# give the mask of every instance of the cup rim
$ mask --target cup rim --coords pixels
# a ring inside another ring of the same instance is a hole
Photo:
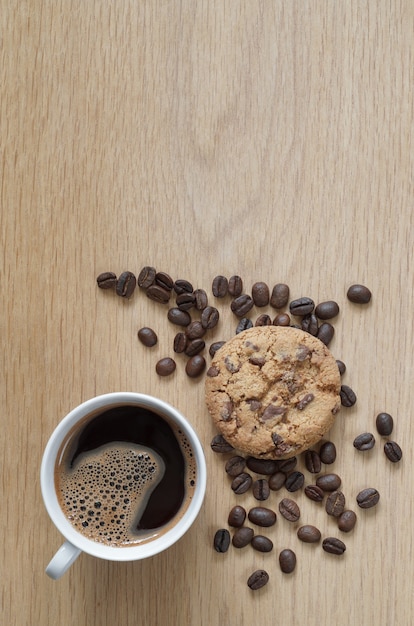
[[[136,392],[112,392],[90,398],[72,409],[56,426],[45,447],[42,459],[40,473],[40,482],[43,501],[50,518],[66,540],[87,554],[107,560],[116,561],[128,561],[139,560],[160,553],[178,541],[189,529],[197,517],[203,503],[206,489],[206,465],[204,453],[201,443],[194,429],[181,412],[169,403],[154,396]],[[121,403],[131,404],[157,410],[171,418],[183,431],[189,440],[194,453],[197,471],[197,481],[192,499],[180,522],[154,540],[145,543],[119,547],[108,546],[87,538],[74,528],[64,514],[59,504],[54,485],[54,471],[57,454],[64,439],[76,423],[94,410]]]

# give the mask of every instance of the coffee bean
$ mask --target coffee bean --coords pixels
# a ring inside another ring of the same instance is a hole
[[[216,353],[225,343],[225,341],[219,341],[211,344],[209,348],[209,353],[211,357],[214,357]]]
[[[252,484],[253,480],[250,474],[243,472],[234,478],[231,485],[231,489],[238,495],[245,493],[249,490]]]
[[[228,284],[228,291],[229,295],[233,297],[237,297],[241,295],[243,291],[243,282],[240,276],[236,275],[230,277]]]
[[[339,306],[336,301],[329,300],[331,301],[325,301],[318,304],[315,309],[315,313],[318,318],[322,320],[327,320],[331,319],[335,317],[339,314]]]
[[[336,538],[332,537],[328,537],[323,540],[322,545],[323,550],[329,553],[336,555],[342,555],[346,551],[346,547],[344,543],[340,540]]]
[[[157,344],[158,339],[156,334],[154,330],[148,327],[144,327],[139,329],[137,334],[139,339],[144,346],[148,347],[152,347]]]
[[[252,309],[254,303],[251,297],[247,294],[242,294],[237,297],[232,301],[230,306],[232,311],[236,316],[240,318],[245,317],[248,312]]]
[[[191,378],[196,378],[202,374],[206,367],[206,362],[204,357],[199,354],[195,354],[197,355],[193,356],[187,361],[185,369],[187,376]]]
[[[236,505],[231,510],[228,517],[228,523],[230,526],[238,528],[243,526],[246,518],[246,510],[242,506]]]
[[[210,446],[213,451],[217,453],[228,453],[233,451],[234,449],[232,445],[226,441],[223,435],[219,434],[214,436],[211,442]]]
[[[337,365],[339,370],[340,375],[343,376],[346,370],[346,366],[344,362],[340,360],[336,360]]]
[[[279,555],[279,562],[280,568],[282,572],[288,574],[293,572],[296,566],[296,554],[290,549],[283,549]]]
[[[230,532],[226,529],[220,529],[216,531],[214,538],[214,548],[216,552],[223,553],[227,552],[230,545]]]
[[[173,349],[175,353],[181,353],[185,352],[187,346],[188,340],[187,336],[184,332],[180,332],[175,335],[173,345]]]
[[[185,333],[189,340],[198,339],[196,338],[201,338],[205,335],[206,331],[206,329],[202,327],[201,321],[197,320],[191,322],[186,326]]]
[[[201,311],[205,309],[207,307],[208,303],[208,297],[206,292],[202,289],[197,289],[193,291],[194,299],[194,305],[197,310]]]
[[[195,297],[193,293],[190,293],[184,292],[176,296],[176,302],[177,308],[178,308],[183,311],[188,311],[194,307],[195,301]]]
[[[278,309],[284,308],[287,304],[289,299],[289,288],[287,284],[279,283],[273,286],[270,299],[270,304],[273,308]]]
[[[269,580],[269,576],[267,572],[263,569],[259,569],[252,573],[247,582],[248,587],[252,590],[257,590],[263,587],[267,584]]]
[[[252,539],[254,535],[254,532],[252,528],[243,526],[237,529],[233,535],[232,542],[233,546],[237,548],[242,548],[250,544]]]
[[[270,494],[270,488],[267,479],[258,479],[253,482],[252,488],[252,492],[255,499],[259,501],[263,501],[267,500]]]
[[[274,460],[262,459],[257,459],[253,457],[247,457],[246,462],[248,468],[252,471],[258,474],[266,475],[270,475],[276,472],[278,468],[278,462]]]
[[[283,498],[279,504],[279,511],[282,516],[287,520],[291,522],[296,522],[300,517],[300,511],[299,507],[296,502],[288,498]]]
[[[316,543],[320,541],[321,537],[321,533],[318,528],[312,525],[305,525],[300,527],[297,531],[297,535],[300,540],[306,543]]]
[[[253,327],[253,323],[250,319],[246,318],[242,318],[237,325],[235,333],[238,334],[244,330],[248,329]]]
[[[193,287],[191,283],[187,280],[183,279],[177,279],[174,283],[173,288],[176,294],[179,295],[183,293],[192,293],[193,291]]]
[[[128,271],[123,271],[117,280],[115,289],[118,296],[129,299],[133,294],[135,290],[136,286],[136,277],[132,272]]]
[[[342,385],[340,389],[340,398],[342,406],[346,407],[350,407],[354,405],[355,404],[357,399],[355,393],[350,387],[346,385]]]
[[[304,317],[301,322],[301,329],[306,332],[316,337],[318,335],[319,327],[318,320],[315,314],[312,313]]]
[[[296,467],[297,463],[297,458],[296,456],[288,459],[278,460],[277,462],[278,466],[278,470],[284,472],[286,475],[290,472]]]
[[[333,338],[334,334],[335,331],[333,326],[328,322],[323,322],[319,327],[317,334],[317,338],[323,343],[327,346],[328,346]]]
[[[109,289],[114,288],[116,287],[117,279],[116,275],[112,272],[104,272],[100,274],[99,274],[96,280],[97,280],[97,284],[99,288],[104,289]]]
[[[256,550],[263,553],[268,553],[272,551],[273,547],[273,542],[269,538],[262,535],[256,535],[252,538],[251,543],[252,547]]]
[[[345,506],[345,498],[344,494],[340,491],[334,491],[329,494],[326,501],[325,505],[325,509],[328,515],[335,517],[339,517],[343,513]]]
[[[185,349],[185,354],[188,356],[194,356],[198,354],[203,351],[205,347],[205,343],[204,340],[199,338],[200,339],[194,339],[188,342],[188,343]]]
[[[393,463],[399,462],[402,458],[403,454],[401,449],[399,445],[394,441],[390,441],[384,444],[384,452],[388,459]]]
[[[379,492],[374,488],[366,488],[359,492],[356,499],[358,504],[361,508],[366,509],[374,507],[378,502],[380,498]]]
[[[321,470],[321,460],[319,455],[317,451],[313,450],[307,450],[305,453],[305,463],[307,470],[311,473],[318,474]]]
[[[185,327],[191,322],[191,316],[187,311],[183,311],[176,307],[173,307],[168,310],[167,316],[169,321],[174,324]]]
[[[307,485],[304,490],[305,495],[311,500],[317,502],[321,502],[324,498],[325,493],[324,492],[319,486],[310,484],[312,485]]]
[[[282,326],[286,327],[290,325],[291,319],[290,321],[290,316],[286,313],[280,313],[275,317],[273,321],[273,325],[278,326]]]
[[[146,294],[148,298],[154,301],[159,303],[164,304],[168,303],[170,299],[170,291],[154,283],[154,284],[150,285],[146,290]]]
[[[370,302],[372,294],[370,290],[365,286],[359,284],[355,284],[350,286],[347,292],[347,297],[351,302],[359,304],[366,304]]]
[[[322,475],[318,477],[316,481],[316,485],[326,492],[330,492],[338,490],[341,484],[341,478],[337,474],[333,473],[328,473]]]
[[[357,520],[357,516],[353,511],[349,510],[345,510],[338,518],[338,529],[344,532],[349,532],[353,529],[355,525]]]
[[[246,465],[246,461],[244,457],[237,455],[235,455],[228,460],[225,465],[225,470],[228,475],[232,477],[235,477],[243,473]]]
[[[249,510],[248,515],[248,519],[253,523],[262,527],[268,527],[272,526],[277,522],[276,513],[272,510],[268,508],[262,507],[254,507]]]
[[[156,273],[155,278],[155,284],[156,284],[165,289],[168,291],[172,291],[174,283],[174,282],[170,275],[165,272],[160,271]]]
[[[156,364],[156,371],[158,375],[163,376],[169,376],[174,372],[176,368],[176,363],[171,357],[166,357],[159,360]]]
[[[364,451],[369,450],[373,448],[375,444],[375,436],[371,433],[362,433],[355,438],[353,442],[353,446],[360,451]]]
[[[218,298],[222,298],[226,296],[228,292],[228,280],[225,276],[219,275],[213,279],[212,286],[212,292],[214,296]]]
[[[151,266],[144,266],[141,270],[138,276],[137,281],[138,286],[143,289],[147,289],[149,287],[154,283],[156,274],[156,269]]]
[[[380,412],[376,417],[376,426],[378,433],[382,436],[388,436],[392,434],[393,428],[394,422],[393,424],[393,419],[391,415],[385,412]]]
[[[210,306],[206,306],[203,310],[201,316],[201,323],[204,329],[208,330],[214,328],[217,324],[219,320],[219,311],[214,307]]]
[[[304,474],[299,471],[294,471],[288,475],[285,482],[285,487],[289,492],[293,492],[297,491],[303,487],[304,481]]]
[[[268,326],[272,325],[272,321],[269,315],[265,314],[262,314],[256,319],[255,324],[256,327],[263,326]]]
[[[252,287],[252,298],[255,306],[259,307],[263,307],[269,305],[269,288],[267,284],[261,281],[254,283]]]
[[[304,316],[309,314],[313,312],[314,308],[314,302],[311,298],[307,297],[301,297],[290,302],[289,306],[290,314],[297,316]]]
[[[319,451],[319,455],[322,463],[327,464],[333,464],[336,459],[336,448],[334,443],[330,441],[325,441],[321,446]]]

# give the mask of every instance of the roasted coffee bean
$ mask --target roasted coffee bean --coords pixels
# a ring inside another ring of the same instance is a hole
[[[231,510],[228,517],[228,522],[229,526],[238,528],[243,526],[246,518],[246,510],[242,506],[236,505]]]
[[[334,443],[330,441],[325,441],[321,446],[319,451],[319,455],[322,463],[327,464],[333,464],[336,459],[336,447]]]
[[[369,450],[373,448],[375,444],[375,436],[371,433],[362,433],[355,438],[353,442],[353,446],[360,451],[364,451]]]
[[[228,475],[232,477],[235,477],[243,473],[246,465],[246,461],[244,457],[237,455],[235,455],[228,460],[225,465],[225,470]]]
[[[230,540],[231,540],[229,531],[226,529],[220,529],[216,531],[214,538],[214,548],[216,552],[223,553],[227,552],[230,545]]]
[[[163,304],[167,304],[170,299],[170,291],[154,283],[154,284],[150,285],[146,290],[146,294],[148,298],[156,302]]]
[[[193,356],[198,354],[203,351],[205,347],[205,343],[204,340],[199,338],[200,339],[194,339],[188,342],[188,343],[185,350],[185,354],[188,356]]]
[[[379,492],[374,488],[367,488],[358,493],[356,500],[360,508],[366,509],[374,507],[378,502],[380,498]]]
[[[283,326],[285,327],[290,326],[290,322],[291,322],[290,316],[286,313],[281,313],[277,315],[276,316],[273,321],[273,325],[278,326]]]
[[[336,360],[337,365],[339,370],[340,375],[343,376],[346,370],[346,366],[344,362],[340,360]]]
[[[232,543],[234,547],[238,548],[242,548],[250,544],[252,539],[254,535],[254,532],[252,528],[243,526],[239,528],[235,531],[232,539]]]
[[[255,324],[256,327],[261,326],[268,326],[272,325],[272,321],[269,315],[265,314],[262,314],[256,319]]]
[[[318,318],[322,320],[327,320],[331,319],[335,317],[339,314],[339,305],[334,301],[325,301],[318,304],[315,309],[315,313]]]
[[[301,329],[306,332],[316,337],[318,334],[319,327],[318,320],[315,314],[312,313],[304,317],[301,322]]]
[[[291,314],[297,316],[305,316],[312,313],[314,309],[314,302],[311,298],[307,297],[301,297],[290,302],[289,309]]]
[[[394,424],[393,419],[391,415],[385,412],[380,412],[376,417],[376,426],[378,433],[382,436],[388,436],[392,434]]]
[[[291,522],[296,522],[300,517],[300,510],[298,504],[294,501],[288,498],[283,498],[279,504],[279,511],[282,516],[287,520]]]
[[[321,537],[321,533],[318,528],[312,525],[305,525],[300,527],[297,531],[297,535],[300,540],[306,543],[316,543],[320,541]]]
[[[254,303],[251,297],[247,294],[242,294],[237,297],[232,301],[230,306],[232,311],[236,316],[240,318],[245,317],[248,312],[252,309]]]
[[[207,307],[208,303],[208,297],[206,292],[202,289],[197,289],[193,291],[194,297],[194,304],[196,309],[200,311],[204,310]]]
[[[258,474],[266,475],[270,475],[274,473],[278,470],[278,462],[274,460],[266,459],[257,459],[253,457],[247,457],[246,462],[248,468],[252,471]]]
[[[305,495],[311,500],[317,502],[322,502],[324,498],[325,493],[321,488],[316,485],[310,484],[312,485],[307,485],[304,490]]]
[[[287,474],[293,470],[296,467],[297,463],[297,456],[282,460],[277,461],[278,465],[278,470],[283,472]]]
[[[338,490],[341,484],[341,478],[337,474],[333,473],[329,473],[319,476],[316,480],[316,485],[326,492],[330,492]]]
[[[267,479],[258,479],[253,482],[252,488],[252,492],[255,499],[259,501],[263,501],[267,500],[270,494],[270,488]]]
[[[213,279],[212,286],[212,292],[214,296],[218,298],[222,298],[226,296],[228,292],[228,280],[225,276],[219,275]]]
[[[346,385],[342,385],[340,389],[340,397],[342,406],[347,407],[351,407],[355,404],[357,399],[355,393],[350,387]]]
[[[197,320],[190,322],[190,324],[186,327],[185,332],[185,333],[189,340],[198,339],[196,338],[201,338],[205,335],[206,331],[199,320]]]
[[[175,335],[173,345],[173,349],[175,353],[184,353],[187,346],[188,340],[187,336],[186,336],[185,332],[180,332]]]
[[[191,321],[191,316],[187,311],[183,311],[176,307],[173,307],[168,310],[167,316],[169,321],[174,324],[185,327],[189,325]]]
[[[177,308],[184,311],[188,311],[194,307],[195,301],[195,297],[193,293],[190,293],[184,292],[176,296],[176,302]]]
[[[400,446],[394,441],[390,441],[384,444],[384,452],[388,459],[393,463],[399,462],[402,458],[403,454]]]
[[[219,349],[225,344],[225,341],[219,341],[211,344],[209,348],[209,353],[211,357],[215,357],[214,356]]]
[[[272,510],[268,508],[262,507],[254,507],[249,510],[248,515],[248,519],[253,523],[259,526],[264,527],[268,527],[272,526],[277,522],[276,513]]]
[[[294,471],[288,475],[285,482],[285,487],[289,492],[293,492],[297,491],[303,487],[304,481],[304,474],[299,471]]]
[[[339,517],[343,512],[345,508],[345,498],[344,494],[340,491],[334,491],[329,494],[326,501],[325,505],[325,509],[328,515],[335,517]]]
[[[351,302],[359,304],[366,304],[370,302],[372,295],[370,290],[365,286],[359,284],[355,284],[350,286],[347,292],[347,297]]]
[[[177,279],[174,283],[173,288],[176,294],[179,295],[183,293],[192,293],[193,291],[193,287],[191,283],[187,280],[183,279]]]
[[[319,455],[317,451],[313,450],[307,450],[305,453],[305,463],[307,470],[311,473],[318,474],[321,470],[321,460]]]
[[[241,295],[243,291],[243,282],[240,276],[236,275],[230,277],[228,284],[228,291],[229,295],[233,297],[237,297]]]
[[[340,540],[336,538],[332,537],[328,537],[323,540],[322,545],[323,550],[329,553],[336,555],[342,555],[346,551],[346,547],[344,543]]]
[[[171,357],[166,357],[159,360],[156,364],[156,371],[158,375],[163,376],[169,376],[174,372],[176,368],[176,363]]]
[[[210,306],[206,306],[203,310],[201,316],[201,323],[204,329],[208,330],[214,328],[217,324],[219,320],[219,311],[214,307]]]
[[[156,273],[155,278],[155,284],[156,284],[165,289],[168,291],[172,291],[174,284],[174,282],[170,275],[165,272],[160,271]]]
[[[333,326],[328,322],[325,322],[320,325],[316,337],[323,343],[327,346],[328,346],[333,338],[335,330]]]
[[[348,532],[352,531],[355,526],[357,519],[355,512],[350,510],[346,510],[338,517],[338,528],[343,532]]]
[[[129,299],[133,294],[135,290],[136,286],[136,277],[132,272],[128,271],[123,271],[117,280],[115,289],[118,296]]]
[[[296,554],[290,549],[283,549],[279,555],[279,562],[280,568],[283,573],[289,574],[293,572],[296,566]]]
[[[251,539],[251,544],[254,549],[260,552],[265,553],[271,552],[273,548],[273,542],[269,538],[262,535],[256,535]]]
[[[287,284],[279,283],[273,286],[270,299],[270,304],[273,308],[278,309],[284,308],[287,304],[289,299],[289,288]]]
[[[253,321],[247,318],[242,318],[237,325],[235,333],[238,334],[243,331],[249,328],[253,328]]]
[[[281,489],[284,485],[286,480],[286,474],[283,472],[279,471],[271,475],[268,480],[270,489],[273,491],[277,491]]]
[[[138,276],[137,281],[138,286],[143,289],[147,289],[149,287],[154,283],[156,274],[156,269],[151,266],[144,266],[141,270]]]
[[[199,354],[195,354],[197,355],[193,356],[187,361],[185,369],[187,375],[191,378],[196,378],[202,374],[206,367],[206,362],[204,357]]]
[[[250,488],[252,484],[253,480],[250,474],[243,472],[234,478],[232,482],[231,487],[234,492],[239,495],[247,492]]]
[[[117,279],[116,275],[112,272],[104,272],[100,274],[99,274],[97,278],[97,284],[99,288],[104,289],[109,289],[114,288],[116,287]]]
[[[228,453],[233,451],[234,449],[232,445],[226,441],[226,439],[220,434],[214,436],[211,442],[210,446],[213,451],[217,453]]]
[[[152,347],[157,344],[158,339],[156,334],[154,330],[148,327],[144,327],[139,329],[137,334],[139,339],[144,346],[148,347]]]
[[[267,572],[263,569],[259,569],[252,573],[247,582],[248,587],[252,590],[257,590],[263,587],[267,584],[269,580],[269,576]]]
[[[263,307],[268,305],[270,296],[269,292],[269,288],[267,284],[261,281],[254,283],[252,287],[252,298],[255,306],[259,307]]]

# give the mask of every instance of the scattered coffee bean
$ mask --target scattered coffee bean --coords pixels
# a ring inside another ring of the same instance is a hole
[[[196,338],[201,338],[205,335],[206,331],[206,329],[202,327],[201,321],[197,320],[190,322],[186,328],[185,333],[189,340],[198,339]]]
[[[204,329],[210,329],[214,328],[217,324],[219,320],[219,311],[214,307],[210,306],[206,306],[203,310],[201,316],[201,323]]]
[[[284,485],[286,480],[286,475],[284,472],[278,471],[269,477],[269,486],[272,491],[277,491],[281,489]]]
[[[357,519],[355,512],[350,510],[345,510],[338,518],[338,529],[344,532],[348,532],[352,531],[355,526]]]
[[[330,441],[325,441],[321,446],[319,451],[319,455],[322,463],[327,464],[333,464],[336,459],[336,447],[334,443]]]
[[[279,562],[280,568],[282,572],[288,574],[293,572],[296,566],[296,554],[290,549],[283,549],[279,555]]]
[[[242,506],[236,505],[231,510],[228,517],[228,523],[231,527],[235,527],[237,528],[242,527],[245,521],[246,517],[246,510]]]
[[[239,528],[235,531],[233,535],[232,542],[233,546],[237,548],[242,548],[250,544],[252,539],[254,535],[254,532],[252,528],[243,526]]]
[[[269,575],[265,570],[259,569],[252,573],[247,582],[248,587],[252,590],[257,590],[263,587],[268,583],[269,579]]]
[[[305,495],[311,500],[317,502],[322,502],[324,498],[325,493],[321,488],[316,485],[307,485],[304,490]]]
[[[344,362],[340,360],[336,360],[337,365],[339,370],[340,375],[343,376],[346,370],[346,366]]]
[[[283,498],[279,504],[279,511],[282,516],[287,520],[291,522],[296,522],[300,517],[300,510],[298,504],[294,501],[288,498]]]
[[[256,535],[251,539],[251,544],[254,549],[260,552],[265,553],[271,552],[273,548],[273,543],[268,537],[261,535]]]
[[[144,266],[141,270],[138,276],[137,281],[138,286],[143,289],[147,289],[149,287],[154,283],[156,274],[156,269],[151,266]]]
[[[350,286],[347,292],[347,297],[351,302],[359,304],[366,304],[370,302],[372,295],[370,290],[365,286],[359,284],[355,284]]]
[[[362,433],[355,438],[353,442],[353,446],[360,451],[365,451],[369,450],[373,448],[375,444],[375,436],[371,433]]]
[[[174,284],[174,282],[170,275],[165,272],[160,271],[156,273],[155,278],[155,284],[156,284],[165,289],[168,291],[172,291]]]
[[[171,293],[170,291],[154,283],[154,284],[150,285],[146,290],[146,294],[148,298],[152,300],[161,304],[166,304],[169,302]]]
[[[403,454],[400,446],[394,441],[390,441],[384,444],[384,452],[388,459],[393,463],[399,462],[402,458]]]
[[[266,475],[270,475],[274,473],[278,470],[278,462],[274,460],[262,459],[257,459],[253,457],[247,457],[246,462],[248,468],[252,471],[258,474]]]
[[[302,525],[297,531],[297,535],[300,540],[306,543],[316,543],[320,541],[321,537],[321,533],[318,528],[312,525]]]
[[[195,301],[195,297],[193,293],[190,293],[184,292],[176,296],[176,302],[177,308],[178,308],[183,311],[188,311],[194,307]]]
[[[175,353],[184,353],[186,349],[188,341],[188,339],[185,333],[186,332],[180,332],[175,335],[173,345],[173,349]]]
[[[315,314],[312,313],[304,317],[301,322],[301,329],[306,332],[316,337],[318,335],[319,327],[318,320]]]
[[[104,289],[108,289],[115,288],[117,283],[117,279],[116,275],[112,272],[104,272],[100,274],[99,274],[97,278],[97,284],[99,288]]]
[[[222,298],[226,296],[228,292],[228,280],[225,276],[219,275],[213,279],[212,286],[212,292],[214,296],[218,298]]]
[[[185,369],[187,376],[191,378],[196,378],[202,374],[206,367],[206,362],[204,357],[199,354],[195,354],[197,355],[193,356],[187,361]]]
[[[252,297],[254,304],[258,307],[263,307],[269,305],[269,288],[266,283],[260,281],[254,283],[252,287]]]
[[[252,488],[252,492],[255,499],[259,501],[263,501],[267,500],[270,494],[270,488],[267,479],[258,479],[253,482]]]
[[[350,387],[346,385],[342,385],[340,389],[340,397],[342,406],[347,407],[351,407],[355,404],[357,399],[355,393]]]
[[[169,321],[174,324],[185,327],[191,322],[191,316],[187,311],[183,311],[176,307],[173,307],[168,310],[167,316]]]
[[[366,509],[374,507],[378,502],[380,498],[379,492],[374,488],[367,488],[358,493],[356,500],[360,508]]]
[[[272,325],[272,321],[269,315],[265,314],[262,314],[256,319],[255,324],[256,327],[261,326],[268,326]]]
[[[179,295],[183,293],[192,293],[193,291],[193,286],[188,280],[182,279],[177,279],[174,283],[173,288],[176,294]]]
[[[305,453],[305,463],[307,470],[311,473],[318,474],[321,470],[321,460],[319,455],[317,451],[313,450],[307,450]]]
[[[273,288],[271,294],[270,300],[270,304],[273,308],[278,309],[284,308],[287,304],[289,299],[289,288],[287,284],[277,283]]]
[[[208,297],[206,292],[202,289],[197,289],[193,291],[194,297],[194,304],[195,308],[199,311],[202,311],[207,307],[208,303]]]
[[[339,314],[339,306],[336,301],[325,301],[318,304],[315,309],[315,313],[318,318],[322,320],[327,320],[331,319],[335,317]]]
[[[115,289],[118,296],[129,299],[133,294],[135,290],[136,286],[136,277],[132,272],[128,271],[123,271],[117,280]]]
[[[139,329],[137,334],[139,339],[144,346],[148,347],[152,347],[157,344],[158,339],[156,334],[154,330],[148,327],[144,327]]]
[[[220,529],[216,531],[214,538],[214,549],[219,553],[226,553],[230,545],[230,540],[231,540],[229,531],[226,529]]]
[[[232,301],[230,306],[232,311],[236,316],[240,318],[245,317],[248,312],[252,309],[254,303],[251,297],[247,294],[242,294],[237,297]]]
[[[235,477],[243,473],[246,465],[246,461],[244,457],[237,455],[235,455],[228,460],[225,465],[225,470],[228,475],[232,477]]]
[[[292,471],[287,477],[285,483],[285,487],[289,492],[293,492],[297,491],[303,487],[304,481],[304,474],[299,471]]]
[[[228,284],[228,294],[234,298],[237,297],[241,295],[243,291],[243,282],[241,277],[237,275],[235,275],[230,277]]]
[[[323,550],[331,554],[338,555],[342,555],[346,551],[346,547],[344,543],[339,539],[332,537],[328,537],[323,540],[322,545]]]
[[[301,297],[290,302],[289,306],[290,314],[297,316],[304,316],[309,314],[313,312],[314,308],[314,302],[311,298],[307,297]]]
[[[340,491],[334,491],[329,494],[326,501],[325,505],[325,509],[328,515],[335,517],[339,517],[343,512],[345,508],[345,498],[344,494]]]
[[[243,331],[249,328],[253,328],[253,321],[247,318],[242,318],[237,325],[235,333],[238,334]]]
[[[319,327],[317,334],[317,338],[323,343],[327,346],[329,345],[334,335],[334,327],[328,322],[323,322]]]
[[[338,490],[341,484],[341,478],[337,474],[333,473],[329,473],[319,476],[316,480],[316,485],[326,492],[330,492]]]
[[[219,349],[225,344],[225,341],[219,341],[211,344],[209,348],[209,353],[211,357],[215,357],[214,356]]]
[[[281,313],[277,315],[276,316],[273,321],[273,325],[278,326],[283,326],[285,327],[290,326],[291,321],[290,316],[286,313]]]
[[[297,456],[282,460],[277,461],[278,465],[278,470],[283,472],[287,474],[293,470],[296,467],[297,463]]]
[[[382,412],[377,415],[376,420],[376,426],[378,433],[382,436],[388,436],[392,434],[393,428],[394,422],[393,424],[393,419],[391,415],[385,412]]]
[[[243,472],[234,478],[232,482],[231,487],[234,492],[239,495],[247,492],[250,488],[252,484],[253,480],[250,474]]]
[[[159,376],[169,376],[174,372],[176,368],[176,363],[171,357],[166,357],[159,360],[156,364],[156,371]]]
[[[248,515],[248,519],[253,523],[262,527],[268,527],[272,526],[277,522],[276,513],[272,510],[268,508],[262,507],[254,507],[249,510]]]
[[[185,353],[186,355],[191,357],[196,355],[203,351],[205,347],[205,343],[203,339],[199,338],[200,339],[194,339],[188,342],[188,343],[185,349]]]
[[[226,439],[220,434],[214,436],[211,442],[210,446],[213,451],[220,454],[228,453],[233,451],[234,449],[232,445],[226,441]]]

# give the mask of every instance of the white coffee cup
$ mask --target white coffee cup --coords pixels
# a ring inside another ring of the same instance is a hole
[[[148,395],[129,392],[116,392],[95,397],[76,407],[60,422],[52,434],[46,446],[42,460],[40,477],[42,494],[45,506],[51,519],[66,540],[52,558],[46,569],[46,573],[53,579],[58,579],[65,573],[82,552],[100,558],[113,561],[131,561],[151,557],[166,549],[179,540],[187,531],[195,520],[203,503],[206,486],[206,465],[202,446],[193,428],[179,411],[166,402]],[[55,486],[55,467],[62,445],[70,432],[84,421],[87,416],[104,412],[108,407],[132,405],[151,410],[182,431],[191,447],[196,467],[196,477],[194,491],[190,502],[182,515],[178,515],[175,521],[166,531],[155,538],[144,543],[121,547],[104,544],[82,535],[71,523],[61,508]]]

